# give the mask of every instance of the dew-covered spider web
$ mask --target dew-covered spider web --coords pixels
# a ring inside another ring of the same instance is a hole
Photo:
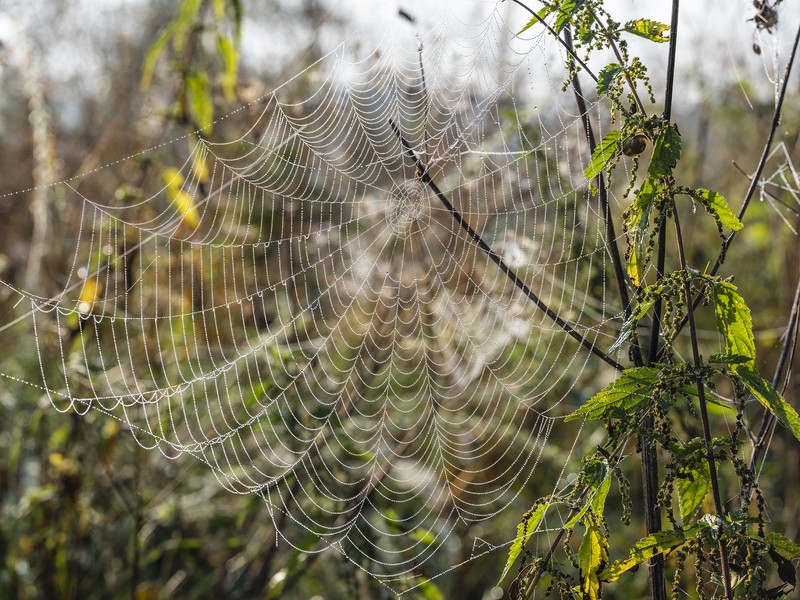
[[[185,454],[206,464],[227,491],[260,496],[276,530],[276,542],[316,553],[332,548],[391,587],[415,577],[433,577],[484,549],[455,550],[453,532],[489,520],[512,505],[531,476],[566,414],[614,371],[586,347],[609,348],[619,331],[622,309],[615,292],[601,211],[582,174],[587,160],[587,136],[571,89],[564,92],[564,54],[554,39],[536,27],[515,38],[527,18],[502,3],[459,3],[437,5],[415,27],[399,20],[373,48],[359,44],[356,33],[273,92],[224,118],[241,132],[235,139],[218,139],[216,130],[173,140],[52,187],[80,224],[57,232],[71,247],[56,295],[3,283],[18,308],[1,323],[6,331],[28,331],[39,358],[40,372],[4,374],[40,388],[58,412],[99,412],[122,423],[141,446],[182,461]],[[604,121],[590,98],[588,113],[601,135]],[[145,163],[151,175],[137,179]]]

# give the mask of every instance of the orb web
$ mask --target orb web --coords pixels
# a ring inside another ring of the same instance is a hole
[[[171,142],[55,185],[67,201],[74,228],[63,231],[73,251],[64,264],[65,281],[56,295],[2,283],[25,309],[2,325],[11,332],[26,327],[34,341],[41,369],[22,378],[43,390],[57,411],[100,412],[123,423],[139,444],[174,459],[187,455],[205,464],[231,493],[259,495],[274,523],[276,539],[310,553],[333,549],[399,592],[478,554],[461,552],[453,541],[473,524],[491,520],[516,502],[565,415],[581,400],[580,383],[606,376],[606,368],[537,307],[470,236],[420,173],[420,164],[460,217],[530,289],[589,344],[607,348],[617,335],[621,311],[610,294],[603,221],[582,177],[587,143],[571,92],[561,92],[563,59],[555,42],[539,32],[516,36],[522,18],[499,3],[450,3],[428,29],[406,35],[398,28],[387,31],[376,49],[365,51],[345,42],[271,94],[225,117],[226,131],[234,124],[242,134],[231,140],[203,134]],[[144,163],[159,165],[133,190],[126,187]],[[103,191],[109,179],[121,186],[115,197]],[[589,116],[602,127],[595,103]]]

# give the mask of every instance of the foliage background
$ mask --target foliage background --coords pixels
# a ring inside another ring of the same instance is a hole
[[[115,423],[95,414],[85,416],[57,414],[36,390],[6,378],[0,382],[0,596],[11,598],[268,598],[383,598],[392,594],[332,554],[309,562],[275,546],[271,525],[259,500],[222,491],[208,470],[185,459],[174,462],[140,449]],[[52,233],[74,225],[78,216],[57,199],[45,225],[50,234],[37,242],[36,193],[3,195],[92,169],[110,160],[183,134],[193,124],[173,104],[181,99],[187,67],[208,75],[215,112],[220,115],[257,98],[312,63],[325,51],[325,44],[364,20],[367,9],[357,3],[330,6],[313,0],[243,4],[242,52],[235,89],[225,95],[225,59],[202,43],[188,43],[183,54],[160,62],[146,91],[140,85],[148,50],[179,9],[178,1],[77,3],[52,0],[39,3],[0,3],[1,64],[0,147],[0,277],[20,286],[32,276],[30,255],[41,256],[41,280],[60,290],[69,239]],[[684,181],[694,186],[713,184],[736,208],[748,182],[731,161],[748,170],[754,167],[772,116],[773,86],[760,66],[771,57],[754,55],[747,1],[708,3],[737,24],[738,37],[702,22],[703,15],[688,11],[680,51],[680,81],[675,116],[684,139]],[[751,209],[745,229],[727,259],[725,274],[731,274],[753,310],[761,367],[774,364],[800,264],[798,240],[772,207],[758,201]],[[769,491],[772,527],[797,541],[800,527],[800,448],[780,429],[773,440],[761,485]],[[416,590],[421,597],[488,598],[502,567],[505,552],[499,550],[437,579],[435,588]],[[460,532],[499,545],[511,540],[520,517],[534,499],[551,490],[553,474],[561,472],[559,439],[554,438],[515,511],[507,511],[505,526]],[[0,333],[0,371],[22,375],[39,364],[26,332],[10,329]],[[796,160],[800,123],[797,74],[790,85],[779,138]],[[685,233],[697,255],[689,261],[702,265],[715,257],[715,231],[688,221]],[[613,588],[616,597],[642,597],[646,588],[643,572]],[[235,39],[236,23],[231,4],[222,18],[209,11],[205,22]],[[667,21],[658,2],[638,3],[637,10]],[[116,185],[100,176],[93,179],[96,194],[114,194]],[[599,443],[597,435],[583,435],[575,457]],[[786,193],[780,197],[796,209],[783,215],[798,228],[797,202]],[[236,137],[236,119],[221,124],[220,137]],[[456,564],[469,555],[470,548],[456,545],[451,557]],[[722,56],[740,70],[722,69],[709,56]],[[635,464],[629,466],[634,498],[639,494]],[[797,385],[794,381],[785,398],[798,407]],[[0,313],[12,312],[8,295],[0,296]],[[649,62],[658,90],[659,56]],[[637,539],[643,532],[619,528],[619,534]],[[779,31],[790,31],[794,23],[787,21]],[[267,37],[286,43],[264,45]]]

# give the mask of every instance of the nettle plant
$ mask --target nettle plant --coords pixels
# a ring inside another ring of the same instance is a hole
[[[518,574],[507,589],[510,598],[530,598],[539,586],[548,597],[601,599],[604,587],[649,562],[651,595],[657,599],[686,596],[684,569],[691,568],[698,598],[778,598],[793,592],[796,582],[793,560],[800,557],[800,547],[779,533],[768,531],[765,498],[754,473],[757,453],[764,443],[765,434],[776,420],[800,439],[800,417],[776,389],[796,338],[796,330],[787,337],[774,381],[767,381],[756,368],[753,326],[749,308],[732,281],[716,275],[748,205],[778,124],[785,86],[794,56],[793,51],[762,160],[738,217],[722,195],[712,190],[684,186],[674,177],[683,145],[678,126],[671,121],[678,1],[673,2],[672,27],[645,18],[618,24],[604,8],[604,0],[553,0],[537,13],[518,0],[513,0],[534,15],[524,29],[541,26],[560,39],[568,55],[566,87],[574,89],[592,153],[585,175],[605,214],[611,256],[623,305],[627,307],[622,331],[612,351],[626,347],[633,366],[566,418],[602,421],[608,433],[605,443],[584,459],[578,475],[564,492],[541,498],[522,517],[501,580],[521,561]],[[623,504],[622,521],[630,524],[632,508],[630,486],[620,468],[620,460],[635,447],[642,457],[645,518],[649,534],[628,548],[612,548],[604,507],[614,481]],[[720,236],[719,258],[705,273],[688,266],[677,207],[690,205],[698,217],[713,219]],[[649,105],[655,102],[645,66],[629,53],[625,39],[630,34],[670,46],[664,112],[650,115],[639,93],[644,92]],[[598,96],[608,98],[616,128],[597,142],[584,103],[578,74],[594,78]],[[622,227],[627,246],[623,254],[617,250],[607,192],[609,182],[624,160],[629,174]],[[697,339],[696,312],[713,310],[723,353],[702,357]],[[548,512],[560,508],[570,511],[565,523],[538,555],[529,550]],[[752,436],[754,451],[749,461],[743,457],[748,434],[743,407],[754,399],[765,408],[760,435]],[[594,76],[585,61],[610,50],[617,59]],[[665,258],[671,247],[680,268],[665,273]],[[684,363],[673,348],[677,341],[690,348],[690,359]],[[739,491],[723,504],[722,475],[728,489],[735,481]],[[641,346],[638,332],[649,321],[648,349]],[[714,392],[726,379],[732,400]],[[665,583],[665,566],[671,568],[672,584]],[[710,493],[714,505],[704,502]]]

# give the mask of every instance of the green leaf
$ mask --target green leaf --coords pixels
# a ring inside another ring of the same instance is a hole
[[[752,361],[751,357],[739,355],[717,354],[712,354],[708,359],[708,363],[714,363],[735,365],[748,363]]]
[[[517,525],[517,535],[509,551],[506,564],[499,580],[498,585],[503,581],[515,563],[525,544],[537,529],[547,509],[550,505],[544,502],[535,507],[522,522]]]
[[[173,44],[176,52],[180,53],[184,47],[194,24],[197,19],[199,11],[205,0],[183,0],[178,10],[178,14],[173,22],[175,28],[173,39]]]
[[[592,155],[590,164],[586,169],[584,173],[585,177],[590,181],[603,172],[607,165],[620,151],[620,130],[614,130],[607,134],[596,147]]]
[[[743,365],[754,365],[755,355],[755,348],[751,314],[749,309],[735,285],[726,281],[716,281],[713,285],[712,291],[715,305],[717,327],[724,340],[726,355],[747,357],[751,360]]]
[[[423,600],[445,600],[444,596],[436,584],[429,579],[426,579],[414,587],[421,593]]]
[[[575,411],[566,417],[566,421],[582,418],[595,419],[602,419],[612,416],[622,418],[648,399],[650,391],[659,374],[659,369],[648,367],[634,367],[624,371],[621,376]]]
[[[790,430],[796,438],[800,441],[800,418],[795,410],[772,386],[769,382],[762,377],[749,365],[735,366],[735,371],[756,399],[766,408],[785,426]]]
[[[600,527],[593,523],[586,529],[578,554],[578,560],[580,571],[582,597],[586,600],[601,600],[601,583],[599,577],[599,573],[606,565],[608,561],[608,540]]]
[[[608,93],[616,77],[623,69],[619,64],[613,63],[603,68],[598,75],[597,90],[598,95],[601,96]]]
[[[232,40],[224,36],[218,36],[218,49],[224,65],[224,74],[222,80],[222,89],[226,99],[230,102],[234,101],[236,97],[236,88],[239,59],[239,53]]]
[[[142,90],[146,90],[151,83],[156,64],[171,40],[177,53],[183,49],[196,16],[202,4],[202,0],[183,0],[179,8],[177,17],[172,21],[161,31],[153,44],[148,51],[143,63],[142,75],[140,86]]]
[[[411,532],[411,536],[415,539],[427,545],[430,545],[436,542],[436,536],[430,531],[426,529],[422,528],[417,528]]]
[[[582,521],[591,508],[597,513],[602,513],[606,498],[610,490],[611,478],[607,476],[594,491],[590,499],[584,503],[580,510],[571,517],[563,526],[564,529],[569,530],[573,529],[580,521]]]
[[[587,0],[563,0],[559,8],[554,27],[555,33],[560,33],[565,27],[571,23],[573,16],[586,1]]]
[[[163,53],[174,32],[174,27],[167,25],[159,34],[147,53],[143,62],[142,75],[140,82],[140,87],[143,91],[148,89],[151,83],[156,64]]]
[[[624,30],[628,32],[655,42],[663,43],[669,41],[669,36],[664,34],[671,28],[667,25],[650,19],[637,19],[626,23]]]
[[[515,36],[519,36],[530,28],[538,23],[540,23],[556,9],[551,5],[545,5],[537,14],[536,12],[537,16],[532,17],[528,22]]]
[[[607,476],[597,488],[591,500],[591,506],[593,511],[598,514],[602,514],[603,512],[606,499],[610,490],[611,482],[611,477]]]
[[[214,106],[209,83],[207,75],[202,72],[198,73],[191,73],[187,75],[185,80],[187,101],[194,118],[195,122],[199,129],[210,129],[213,123]]]
[[[636,198],[629,209],[628,220],[628,229],[632,237],[632,245],[627,264],[627,270],[632,282],[638,287],[644,274],[642,270],[642,264],[639,260],[645,253],[645,239],[650,226],[650,217],[655,197],[663,188],[653,177],[648,177],[643,183],[638,192]]]
[[[711,212],[717,215],[723,225],[734,231],[738,231],[743,228],[743,224],[731,210],[723,196],[715,191],[701,188],[695,191],[693,195],[697,200],[703,200],[708,203]]]
[[[775,532],[766,534],[766,540],[780,555],[789,560],[800,558],[800,546],[784,536]]]
[[[654,556],[679,546],[696,536],[699,528],[695,526],[682,531],[673,530],[654,533],[636,542],[630,551],[630,558],[616,561],[607,569],[600,574],[599,579],[605,582],[612,582],[617,580],[621,575]]]
[[[675,127],[669,126],[660,131],[655,141],[649,171],[650,176],[659,179],[671,176],[672,172],[680,158],[681,152],[681,139],[680,135]]]
[[[708,492],[711,488],[711,481],[710,474],[707,463],[703,463],[696,469],[691,469],[687,472],[685,477],[682,477],[677,480],[677,488],[680,514],[684,524],[688,523],[696,514],[700,508]]]

